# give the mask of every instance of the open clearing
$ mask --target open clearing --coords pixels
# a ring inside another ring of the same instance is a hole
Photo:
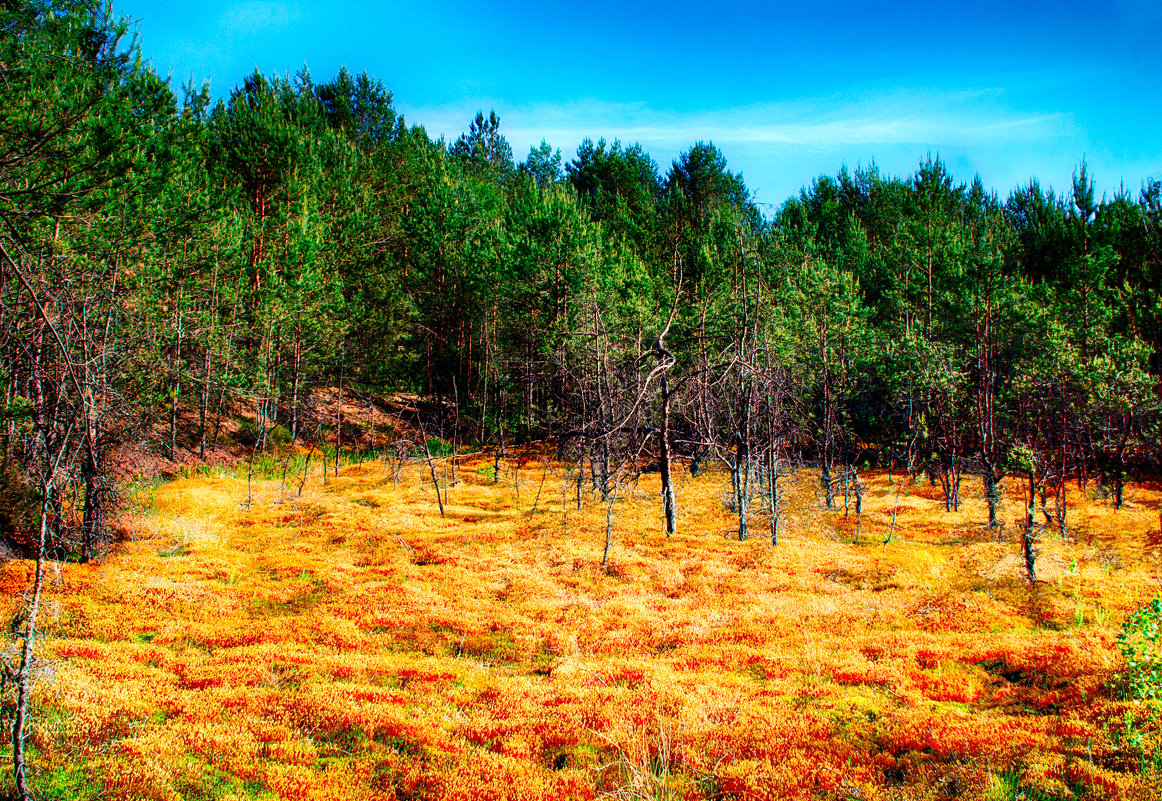
[[[406,466],[398,480],[379,463],[351,466],[325,484],[313,474],[300,496],[277,480],[257,482],[248,508],[246,479],[223,473],[177,480],[147,493],[128,540],[100,565],[54,565],[46,596],[32,761],[41,798],[162,799],[439,799],[634,798],[845,799],[1162,798],[1154,754],[1160,724],[1112,688],[1122,663],[1115,643],[1124,617],[1158,592],[1159,488],[1133,486],[1124,510],[1074,491],[1071,538],[1040,533],[1037,590],[1026,587],[1015,522],[1024,505],[1017,493],[1007,497],[1006,534],[989,533],[978,481],[965,480],[963,511],[946,515],[939,489],[908,482],[900,495],[895,538],[883,545],[897,497],[886,475],[871,475],[857,541],[854,514],[818,509],[810,473],[789,480],[785,537],[773,548],[756,519],[748,542],[734,540],[735,519],[722,505],[729,478],[714,471],[679,483],[680,531],[667,541],[661,533],[656,476],[646,475],[615,508],[613,565],[601,571],[606,507],[588,491],[578,512],[571,479],[560,467],[532,461],[493,482],[488,462],[463,464],[442,519],[425,472]],[[0,573],[10,615],[29,580],[29,564],[11,561]]]

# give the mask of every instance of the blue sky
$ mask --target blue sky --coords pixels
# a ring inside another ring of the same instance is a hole
[[[1135,195],[1146,177],[1162,177],[1162,3],[1157,0],[868,4],[852,2],[593,2],[358,2],[354,0],[202,0],[122,0],[114,10],[136,22],[145,57],[176,86],[209,79],[213,95],[224,97],[252,70],[291,75],[306,65],[316,80],[330,79],[344,64],[351,72],[366,71],[383,82],[410,123],[422,123],[432,136],[458,137],[478,109],[495,109],[518,160],[544,138],[570,158],[583,137],[640,141],[664,170],[694,141],[711,140],[723,151],[732,170],[741,172],[760,202],[777,205],[819,175],[874,162],[887,174],[908,175],[926,153],[940,154],[960,181],[977,175],[1003,195],[1033,177],[1064,190],[1084,156],[1100,192],[1113,193],[1123,181]]]

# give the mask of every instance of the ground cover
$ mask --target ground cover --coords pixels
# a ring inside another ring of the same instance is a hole
[[[819,508],[812,474],[788,480],[786,531],[776,548],[760,535],[740,544],[723,500],[728,478],[712,471],[679,483],[680,530],[668,540],[662,535],[656,476],[645,475],[615,507],[613,565],[600,569],[606,507],[587,491],[578,511],[571,477],[559,466],[534,460],[505,466],[496,484],[488,462],[464,462],[440,517],[426,468],[353,465],[324,483],[318,471],[305,482],[255,481],[221,470],[157,486],[126,523],[130,536],[101,565],[54,565],[46,597],[32,756],[40,798],[165,799],[536,799],[540,798],[939,799],[1161,798],[1158,721],[1151,706],[1122,698],[1117,640],[1124,618],[1158,592],[1159,486],[1135,486],[1118,512],[1106,500],[1077,491],[1069,538],[1040,534],[1037,589],[1026,585],[1015,520],[1024,514],[1019,494],[1008,497],[1006,533],[989,532],[975,485],[960,512],[946,514],[938,488],[872,475],[861,518]],[[31,568],[16,560],[0,570],[7,615],[15,614]]]

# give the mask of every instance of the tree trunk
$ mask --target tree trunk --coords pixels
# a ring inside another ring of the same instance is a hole
[[[1055,519],[1061,539],[1065,538],[1067,529],[1066,525],[1067,511],[1066,480],[1066,472],[1063,464],[1059,479],[1055,501]]]
[[[209,343],[207,343],[204,356],[204,371],[199,416],[200,439],[199,450],[199,460],[205,460],[207,433],[207,423],[211,380],[212,358],[212,350]]]
[[[768,488],[769,520],[771,539],[771,545],[778,546],[780,518],[780,504],[778,480],[778,460],[772,447],[768,455]]]
[[[1052,525],[1053,519],[1047,507],[1047,485],[1043,482],[1037,488],[1039,500],[1039,507],[1042,515],[1047,526]]]
[[[178,406],[182,388],[181,379],[181,365],[183,337],[183,315],[180,309],[177,314],[177,344],[174,359],[174,385],[172,391],[170,415],[169,458],[172,461],[176,460],[176,445]],[[180,295],[177,303],[181,303]]]
[[[821,487],[824,491],[826,507],[831,510],[834,505],[834,488],[832,482],[831,468],[827,459],[825,458],[821,469],[820,482]]]
[[[292,361],[292,394],[290,406],[291,421],[290,432],[292,443],[298,440],[298,411],[302,361],[302,349],[301,336],[296,329]]]
[[[335,437],[336,445],[336,452],[334,462],[334,475],[338,478],[339,472],[339,460],[341,452],[342,442],[342,411],[344,367],[343,354],[343,349],[341,345],[340,354],[340,367],[338,393],[336,415],[336,433]],[[441,515],[443,516],[442,501],[441,503]],[[425,436],[425,447],[427,447],[427,441]]]
[[[671,470],[671,459],[669,442],[670,436],[670,415],[671,397],[665,371],[661,377],[662,410],[660,438],[660,471],[662,490],[663,509],[665,520],[665,529],[667,538],[676,532],[677,519],[676,514],[676,503]]]
[[[738,541],[746,541],[748,537],[748,523],[750,492],[750,467],[749,460],[744,451],[736,452],[734,462],[732,466],[732,479],[738,518]]]
[[[605,543],[603,553],[602,566],[603,570],[608,570],[609,560],[613,542],[613,509],[615,501],[615,497],[611,494],[606,497],[607,508],[606,512]]]
[[[986,465],[983,475],[984,490],[988,506],[989,522],[990,529],[996,529],[1000,526],[998,515],[1000,500],[1000,481],[993,467]]]
[[[608,436],[601,437],[601,458],[599,468],[600,491],[603,501],[610,501],[610,468],[611,456]],[[609,424],[603,420],[603,427]]]
[[[1035,563],[1035,556],[1033,546],[1033,532],[1035,520],[1035,481],[1034,474],[1030,471],[1028,475],[1028,504],[1026,512],[1026,522],[1022,540],[1025,565],[1028,580],[1031,586],[1036,584]]]
[[[82,478],[84,485],[85,496],[82,515],[82,561],[89,563],[106,540],[106,518],[108,511],[108,492],[99,454],[91,451],[95,450],[90,444],[82,464]]]
[[[45,571],[45,557],[50,500],[51,484],[46,481],[43,486],[40,524],[32,598],[25,617],[26,625],[20,656],[20,663],[16,672],[17,696],[11,734],[13,747],[13,765],[16,796],[19,801],[31,801],[32,795],[26,777],[25,729],[27,725],[29,700],[32,688],[32,669],[37,619]]]
[[[582,507],[582,487],[584,478],[585,462],[584,452],[583,449],[577,465],[576,487],[575,485],[577,511],[581,511]]]
[[[857,519],[856,524],[856,530],[855,541],[859,542],[861,533],[862,519],[862,501],[864,492],[864,488],[857,475],[854,482],[855,498],[855,506]]]

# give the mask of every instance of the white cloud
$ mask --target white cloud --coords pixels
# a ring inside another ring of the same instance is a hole
[[[934,146],[1054,138],[1071,125],[1068,115],[1060,113],[1014,113],[1004,107],[998,92],[973,91],[944,94],[906,93],[869,98],[826,98],[687,112],[660,110],[641,104],[622,104],[584,100],[563,104],[491,104],[502,116],[502,129],[520,156],[524,147],[544,139],[557,146],[571,148],[586,137],[602,137],[663,147],[684,146],[699,140],[711,140],[720,144],[756,145],[825,151],[868,145],[918,144]],[[431,135],[445,134],[450,140],[463,131],[476,108],[456,109],[441,108],[408,110],[410,119],[423,122]],[[490,103],[476,104],[487,110]]]
[[[511,104],[487,98],[455,106],[414,107],[403,104],[408,121],[423,124],[431,136],[453,140],[465,130],[477,109],[495,109],[501,117],[501,128],[519,161],[543,138],[570,158],[584,137],[642,143],[664,174],[672,160],[696,141],[712,141],[726,153],[731,170],[742,170],[748,183],[765,201],[778,203],[820,174],[832,174],[842,166],[876,161],[887,174],[909,174],[926,152],[957,160],[958,178],[968,181],[976,170],[1003,193],[1034,174],[1053,182],[1081,156],[1077,142],[1085,136],[1072,114],[1017,105],[1005,91],[986,88],[943,92],[926,89],[888,93],[815,97],[783,102],[685,112],[654,108],[644,103],[618,103],[589,99],[560,103]]]

